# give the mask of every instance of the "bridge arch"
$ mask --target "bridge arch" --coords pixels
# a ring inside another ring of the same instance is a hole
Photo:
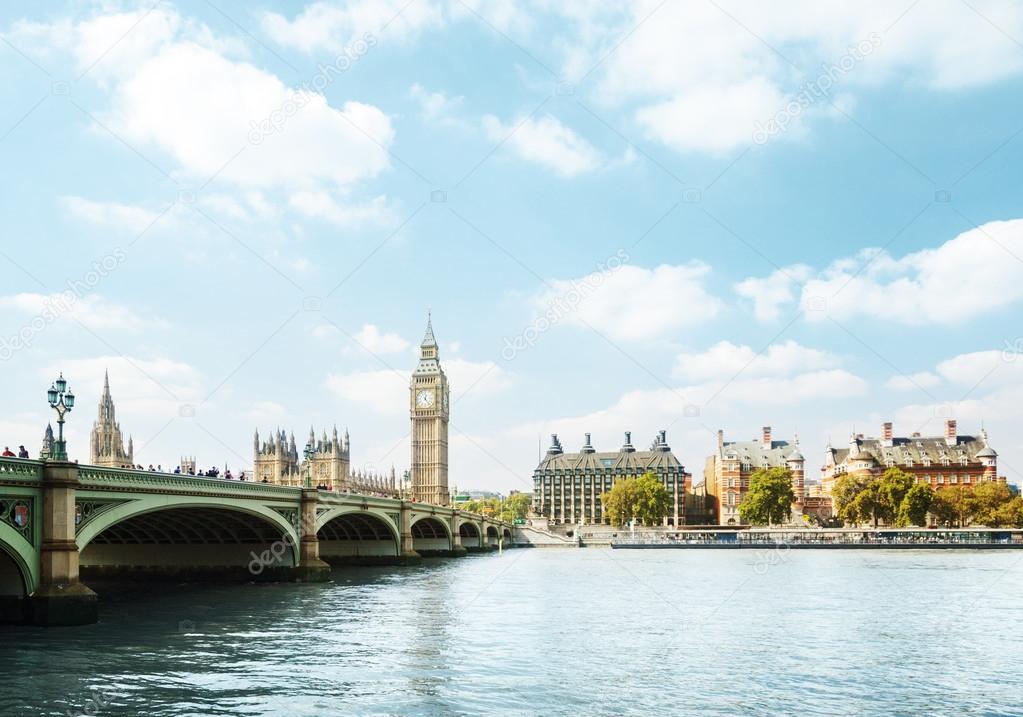
[[[328,510],[317,517],[316,526],[321,558],[329,563],[370,563],[397,559],[400,553],[400,538],[398,529],[392,518],[383,511],[346,506]]]
[[[480,527],[476,522],[469,520],[461,520],[458,529],[462,546],[468,549],[479,548],[483,546],[483,542]]]
[[[0,523],[0,597],[10,596],[21,597],[32,594],[39,582],[38,567],[38,556],[34,548],[21,534],[5,523]]]
[[[299,536],[295,528],[280,512],[251,501],[235,501],[186,495],[178,500],[164,496],[152,496],[131,501],[107,510],[83,526],[76,539],[82,570],[110,571],[134,568],[184,570],[202,570],[228,568],[246,568],[255,577],[275,568],[288,568],[298,565],[300,560]],[[153,545],[161,545],[160,550],[154,552]]]
[[[448,521],[433,515],[424,515],[413,520],[410,526],[413,542],[413,549],[422,555],[428,555],[432,553],[445,552],[453,549],[453,538]]]
[[[496,526],[491,524],[486,526],[486,540],[489,545],[497,545],[499,541],[500,534]]]
[[[504,527],[502,531],[502,537],[504,541],[512,541],[512,531],[508,527]]]

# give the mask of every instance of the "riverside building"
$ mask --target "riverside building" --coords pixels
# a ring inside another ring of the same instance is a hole
[[[649,450],[637,451],[631,441],[631,432],[625,432],[625,443],[616,452],[597,452],[591,441],[591,434],[585,434],[585,442],[579,453],[565,453],[557,434],[552,435],[551,445],[534,472],[533,511],[554,524],[610,524],[603,514],[600,494],[611,490],[616,481],[639,477],[649,472],[655,475],[665,487],[672,499],[671,509],[664,521],[665,526],[679,526],[686,522],[687,495],[691,508],[695,498],[692,494],[691,476],[672,452],[666,441],[666,431],[660,431]]]
[[[792,521],[801,523],[806,499],[804,477],[805,459],[799,450],[798,438],[791,443],[786,440],[773,440],[771,426],[764,426],[759,439],[747,441],[724,441],[724,431],[718,430],[717,452],[708,457],[705,463],[704,482],[716,508],[717,524],[722,525],[738,525],[742,523],[739,512],[739,506],[749,489],[750,475],[757,470],[781,467],[789,469],[792,475],[792,486],[795,499],[792,508]],[[820,500],[814,502],[815,509]]]
[[[933,489],[955,486],[971,487],[983,481],[994,480],[1006,480],[997,476],[997,453],[989,444],[986,431],[982,428],[977,436],[958,434],[956,420],[946,420],[944,435],[926,437],[916,432],[907,437],[894,436],[892,422],[884,422],[880,438],[852,434],[847,447],[835,448],[828,441],[822,469],[821,486],[823,494],[830,495],[836,482],[841,476],[850,474],[879,478],[888,468],[897,467],[912,475],[915,481],[929,483]]]

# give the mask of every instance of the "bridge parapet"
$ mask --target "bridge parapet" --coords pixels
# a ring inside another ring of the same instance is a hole
[[[34,460],[13,458],[0,458],[0,481],[7,483],[10,482],[40,482],[42,479],[42,462]]]
[[[81,464],[78,471],[80,486],[99,489],[183,493],[193,495],[205,495],[230,493],[241,498],[275,498],[299,502],[302,494],[302,488],[228,479],[161,473],[128,469],[104,468]]]

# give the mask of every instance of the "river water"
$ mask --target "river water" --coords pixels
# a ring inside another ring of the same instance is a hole
[[[1023,715],[1023,553],[970,551],[788,551],[614,550],[590,548],[516,550],[455,560],[431,560],[418,567],[339,569],[330,583],[317,585],[157,586],[103,595],[100,624],[81,628],[0,627],[0,715],[145,715],[149,717],[303,715]]]

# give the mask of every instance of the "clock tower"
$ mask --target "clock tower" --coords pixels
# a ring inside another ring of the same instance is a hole
[[[446,506],[449,502],[448,479],[448,441],[449,389],[447,378],[439,364],[438,347],[432,328],[432,321],[428,318],[426,333],[420,347],[420,361],[412,376],[410,387],[410,408],[412,444],[411,471],[412,497],[414,501]]]

